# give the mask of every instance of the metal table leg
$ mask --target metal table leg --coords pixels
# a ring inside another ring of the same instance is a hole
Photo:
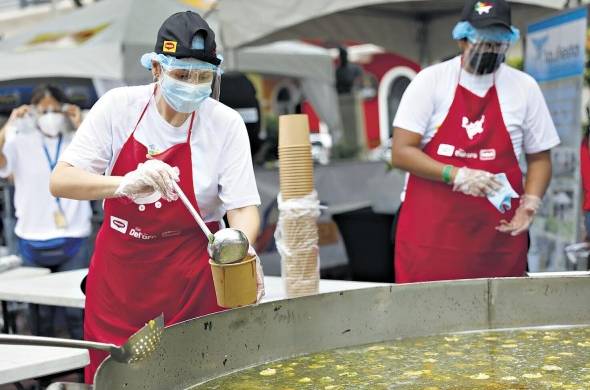
[[[8,305],[6,301],[0,301],[1,303],[2,312],[3,318],[3,322],[2,333],[8,334],[9,333],[16,333],[16,319],[14,314],[9,312]]]
[[[34,335],[40,335],[41,328],[40,319],[39,305],[37,304],[30,304],[31,316],[32,316],[31,333]]]
[[[8,315],[7,305],[5,301],[1,301],[1,305],[3,318],[3,322],[2,333],[9,334],[8,325],[9,320]]]

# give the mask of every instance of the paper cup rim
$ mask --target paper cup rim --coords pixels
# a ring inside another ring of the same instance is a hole
[[[256,256],[252,256],[248,255],[246,258],[239,262],[226,264],[218,263],[211,259],[209,259],[209,263],[210,265],[222,268],[225,267],[235,267],[246,264],[250,263],[255,260],[256,260]]]

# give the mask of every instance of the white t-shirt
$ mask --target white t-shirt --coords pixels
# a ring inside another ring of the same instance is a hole
[[[540,89],[535,80],[527,74],[503,64],[495,73],[495,81],[503,118],[511,138],[517,159],[521,157],[523,151],[527,154],[537,153],[551,149],[559,144],[559,137]],[[406,90],[400,103],[393,125],[397,127],[423,135],[422,146],[426,145],[433,137],[447,115],[453,100],[461,67],[460,57],[456,57],[448,61],[425,68],[415,77]],[[462,70],[460,85],[482,98],[494,83],[494,74],[478,76]]]
[[[55,161],[58,139],[45,137],[37,129],[24,129],[22,125],[25,120],[21,120],[9,127],[3,151],[8,163],[0,170],[0,176],[5,177],[13,175],[15,188],[14,203],[17,221],[15,228],[15,232],[18,237],[31,240],[45,240],[62,237],[88,237],[91,232],[91,219],[92,213],[89,202],[66,199],[59,199],[67,222],[67,226],[64,230],[56,228],[54,214],[59,209],[55,199],[50,193],[49,189],[50,167],[43,148],[44,142],[47,147],[51,159]],[[71,140],[71,134],[66,134],[63,138],[60,155]]]
[[[261,204],[254,176],[247,131],[244,123],[238,112],[209,97],[200,106],[195,117],[190,142],[192,155],[194,188],[198,204],[204,219],[208,222],[219,221],[227,210]],[[153,95],[153,84],[141,86],[116,88],[111,90],[101,97],[86,116],[71,144],[63,154],[60,160],[90,172],[98,174],[110,174],[121,149],[131,134],[146,103],[150,100],[148,108],[134,135],[135,139],[150,150],[163,151],[172,146],[186,141],[190,117],[180,127],[174,127],[164,120],[158,112]]]
[[[502,115],[511,139],[517,159],[521,159],[522,153],[531,154],[548,150],[558,145],[560,140],[540,88],[534,79],[527,74],[504,64],[493,74],[476,76],[461,69],[461,56],[423,69],[412,81],[404,93],[394,120],[393,126],[423,135],[421,143],[422,148],[432,139],[447,116],[454,97],[460,74],[460,85],[476,95],[483,97],[495,81]],[[401,196],[402,202],[405,197],[405,187]],[[409,175],[406,175],[406,187]]]

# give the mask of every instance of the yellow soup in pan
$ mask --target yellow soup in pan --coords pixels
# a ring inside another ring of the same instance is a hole
[[[403,339],[384,343],[339,349],[272,362],[225,376],[194,387],[192,389],[247,390],[280,390],[313,389],[330,390],[453,389],[590,389],[590,327],[572,327],[568,328],[538,328],[498,331],[488,331]]]

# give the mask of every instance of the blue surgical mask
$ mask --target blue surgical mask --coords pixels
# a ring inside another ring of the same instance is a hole
[[[502,184],[502,188],[499,190],[492,193],[487,196],[488,200],[494,205],[499,212],[504,213],[511,209],[511,202],[513,198],[519,198],[518,194],[512,187],[505,173],[495,174],[496,179]]]
[[[162,94],[167,103],[177,112],[188,113],[194,112],[199,106],[212,92],[211,83],[199,84],[193,84],[177,80],[163,72],[163,76],[160,83],[162,91]]]

